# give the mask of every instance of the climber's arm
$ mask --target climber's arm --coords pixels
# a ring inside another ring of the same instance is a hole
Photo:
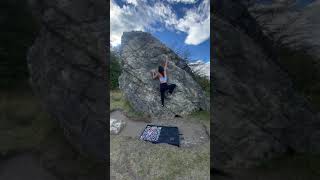
[[[164,76],[167,76],[166,72],[168,63],[168,58],[166,58],[166,60],[164,68]]]
[[[155,79],[159,76],[158,75],[155,71],[151,71],[152,75],[152,78]]]
[[[168,59],[166,58],[165,66],[165,70],[166,70],[168,63]]]

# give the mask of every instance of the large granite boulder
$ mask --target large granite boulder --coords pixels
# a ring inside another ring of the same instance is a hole
[[[214,32],[213,37],[214,41],[213,46],[215,52],[213,64],[214,69],[211,72],[213,92],[212,102],[213,106],[212,135],[213,155],[214,167],[223,169],[232,168],[240,168],[253,166],[265,160],[289,153],[302,152],[320,152],[320,146],[318,142],[320,137],[319,129],[320,125],[319,118],[310,110],[308,102],[301,96],[296,91],[287,73],[282,70],[275,60],[276,55],[272,53],[272,48],[266,41],[260,27],[250,15],[248,11],[236,1],[230,0],[218,1],[214,6],[213,22]]]
[[[176,115],[183,116],[195,111],[202,110],[209,110],[208,98],[205,95],[202,89],[192,77],[191,71],[186,62],[149,33],[137,31],[123,33],[120,52],[122,68],[122,72],[119,78],[119,87],[124,93],[126,98],[132,105],[135,110],[141,112],[154,116],[174,117]],[[153,80],[150,73],[151,69],[157,69],[158,67],[163,61],[165,57],[169,57],[168,66],[168,84],[173,83],[177,85],[174,93],[169,100],[165,98],[165,107],[161,106],[159,87],[159,80]]]
[[[106,1],[100,0],[91,1],[89,0],[80,0],[76,1],[66,0],[55,0],[51,1],[32,0],[31,3],[35,17],[39,20],[41,30],[28,55],[28,61],[32,83],[34,90],[42,99],[47,110],[55,120],[59,121],[65,135],[71,144],[75,146],[80,152],[103,162],[107,157],[107,113],[108,108],[107,79],[107,73],[106,48],[108,33],[106,26],[106,19],[109,15]]]
[[[263,32],[274,39],[278,45],[284,46],[293,50],[299,50],[304,51],[319,61],[320,57],[320,12],[320,1],[306,1],[284,0],[274,1],[270,3],[260,3],[256,1],[249,6],[249,13],[256,17],[257,21],[262,27]]]

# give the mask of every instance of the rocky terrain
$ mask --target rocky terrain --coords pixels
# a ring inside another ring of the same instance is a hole
[[[210,135],[209,112],[209,98],[204,92],[202,88],[193,77],[193,73],[186,61],[181,58],[149,33],[137,31],[131,32],[125,32],[122,37],[122,42],[119,51],[121,70],[121,74],[119,78],[119,90],[112,91],[110,95],[111,100],[110,129],[112,133],[110,137],[111,179],[210,179],[210,143],[209,139]],[[180,147],[164,144],[154,144],[142,141],[138,138],[148,124],[162,125],[167,126],[174,126],[178,127],[180,135]],[[169,83],[177,84],[177,88],[173,94],[168,97],[171,99],[165,99],[165,107],[161,107],[159,87],[159,80],[153,80],[150,71],[157,68],[165,60],[165,56],[169,58],[168,65],[168,71]]]
[[[28,52],[28,61],[32,84],[35,92],[43,101],[47,110],[56,121],[58,121],[70,143],[86,156],[94,157],[94,159],[104,162],[107,158],[107,136],[106,138],[108,101],[106,93],[107,91],[107,71],[106,50],[105,46],[108,33],[105,20],[108,17],[107,2],[102,0],[94,1],[83,0],[77,1],[66,1],[62,0],[52,1],[41,1],[35,0],[30,2],[33,9],[34,16],[38,18],[41,29],[35,42]]]
[[[136,111],[145,113],[154,116],[163,116],[167,117],[184,116],[196,111],[203,110],[209,110],[209,100],[200,86],[192,77],[191,70],[185,60],[182,59],[158,40],[148,33],[136,31],[123,33],[120,52],[122,68],[122,72],[119,78],[119,87],[124,93],[127,99]],[[177,86],[173,94],[169,100],[165,100],[165,108],[162,107],[161,104],[158,80],[153,80],[151,74],[151,69],[157,69],[164,61],[167,56],[169,58],[168,65],[168,83],[176,84]]]
[[[138,32],[125,33],[120,51],[122,62],[123,72],[120,78],[120,86],[125,98],[132,106],[134,110],[153,115],[147,122],[137,122],[119,111],[114,111],[112,117],[126,122],[126,126],[116,135],[111,135],[111,178],[115,179],[147,179],[151,174],[156,178],[173,179],[209,179],[209,141],[208,136],[212,136],[213,165],[217,172],[223,171],[243,177],[241,169],[255,166],[262,162],[285,155],[304,153],[319,153],[320,123],[318,112],[311,108],[307,99],[298,92],[292,79],[279,63],[274,43],[266,34],[267,30],[246,7],[234,0],[214,1],[213,7],[214,47],[214,68],[211,72],[213,94],[211,107],[213,111],[211,125],[197,117],[189,117],[194,111],[209,110],[209,101],[197,83],[193,80],[191,70],[184,61],[149,34]],[[105,1],[47,1],[31,0],[32,7],[42,29],[27,56],[34,90],[41,99],[53,120],[58,123],[68,141],[62,143],[41,130],[37,131],[22,118],[21,124],[30,128],[16,128],[1,126],[4,130],[1,137],[6,146],[1,146],[2,155],[11,152],[15,144],[28,147],[30,142],[34,143],[37,151],[1,161],[0,176],[7,178],[15,175],[11,169],[21,162],[28,163],[30,172],[39,171],[44,177],[55,179],[52,173],[68,179],[82,179],[78,174],[85,169],[91,170],[87,162],[80,165],[78,152],[95,160],[106,162],[106,129],[108,105],[107,85],[106,40],[105,19],[108,15]],[[155,145],[138,140],[135,136],[142,126],[149,122],[167,125],[173,124],[179,126],[186,136],[185,147],[179,148],[163,144]],[[299,23],[289,23],[289,35],[302,27],[308,27],[310,30],[303,30],[301,45],[317,47],[317,24],[317,2],[300,12]],[[167,102],[167,109],[161,109],[158,91],[158,81],[153,81],[150,76],[150,70],[156,68],[165,56],[169,57],[169,81],[178,85],[177,90]],[[319,53],[313,49],[308,53],[314,55]],[[21,165],[18,172],[26,173]],[[257,175],[246,172],[249,178]],[[21,136],[27,132],[31,132],[31,136]],[[39,156],[45,169],[39,165]],[[84,177],[90,180],[90,172]],[[309,26],[301,25],[307,20]],[[212,127],[212,134],[207,134]],[[118,106],[124,110],[126,106]],[[40,127],[44,127],[41,120]],[[58,149],[59,153],[52,152]]]
[[[320,24],[319,12],[320,6],[320,1],[308,0],[285,0],[283,1],[274,1],[264,4],[256,2],[252,2],[248,7],[250,13],[257,21],[266,36],[273,41],[274,50],[279,56],[277,61],[284,70],[287,71],[297,89],[309,100],[312,105],[312,108],[320,110],[320,96],[319,92],[320,88],[320,58],[319,54],[320,48],[320,36],[319,32]]]
[[[214,42],[213,46],[214,50],[214,68],[211,72],[213,91],[212,103],[214,118],[211,125],[212,130],[213,152],[214,167],[228,171],[229,168],[242,168],[256,166],[262,161],[293,153],[308,153],[320,151],[320,147],[318,143],[320,136],[318,129],[320,122],[314,111],[310,109],[308,101],[301,95],[297,91],[293,83],[287,73],[277,64],[277,55],[274,51],[272,41],[267,38],[263,33],[261,26],[256,22],[245,6],[236,1],[230,0],[216,1],[213,7],[213,27],[215,27],[213,36]]]
[[[138,114],[135,118],[128,116],[128,110],[125,105],[125,97],[120,93],[111,92],[110,96],[111,100],[111,111],[110,118],[123,125],[119,133],[110,135],[110,163],[111,179],[188,179],[192,180],[203,179],[210,179],[210,140],[209,142],[210,123],[208,113],[202,114],[196,114],[184,117],[167,119],[161,118],[150,118],[144,119]],[[179,147],[166,144],[154,144],[140,140],[139,136],[147,124],[153,124],[169,126],[177,126],[181,135],[181,146]]]
[[[319,12],[320,8],[320,1],[317,0],[312,2],[306,3],[298,3],[301,1],[286,0],[282,1],[274,1],[271,3],[264,4],[260,3],[252,3],[249,8],[249,12],[256,18],[258,23],[262,26],[262,30],[267,34],[265,35],[271,36],[278,43],[287,46],[296,50],[303,50],[316,58],[320,58],[320,36],[319,32],[320,24]]]

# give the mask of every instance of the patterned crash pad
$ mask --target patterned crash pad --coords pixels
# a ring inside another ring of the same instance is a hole
[[[178,127],[165,126],[153,125],[147,125],[146,127],[141,134],[140,139],[154,143],[165,143],[177,146],[179,147],[180,146],[180,142],[179,133]]]

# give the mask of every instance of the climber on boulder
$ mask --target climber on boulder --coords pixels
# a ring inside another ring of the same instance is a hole
[[[163,107],[164,107],[164,103],[165,93],[168,89],[168,91],[171,95],[172,94],[174,89],[175,89],[176,85],[174,84],[168,84],[167,81],[168,80],[167,75],[167,71],[168,59],[166,56],[166,60],[164,66],[161,66],[161,64],[158,68],[158,72],[154,71],[151,71],[153,80],[154,79],[159,79],[160,81],[160,88],[161,102]]]

